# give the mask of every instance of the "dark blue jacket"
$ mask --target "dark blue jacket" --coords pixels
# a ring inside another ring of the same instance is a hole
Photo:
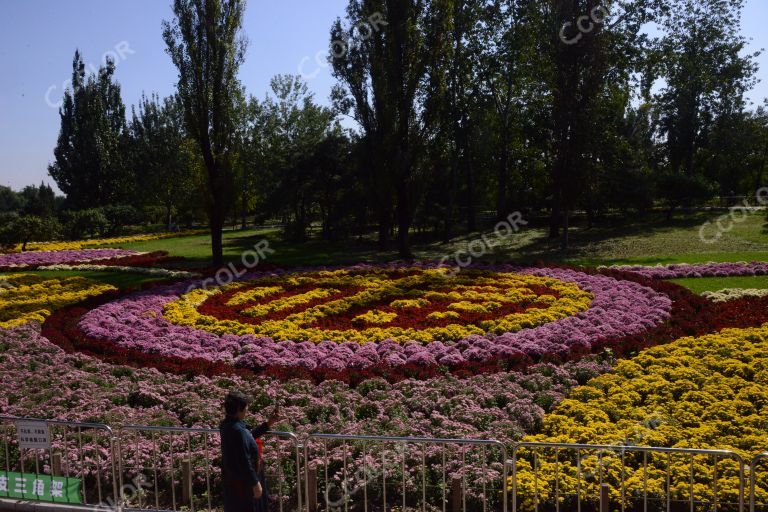
[[[253,487],[259,481],[256,470],[258,466],[258,448],[254,439],[245,422],[230,418],[226,418],[220,426],[222,457],[222,475],[225,482],[235,481]]]
[[[220,425],[222,457],[222,474],[225,512],[254,512],[267,509],[266,482],[259,470],[259,452],[254,436],[260,437],[268,431],[268,425],[264,423],[251,431],[245,422],[227,417]],[[257,482],[261,482],[264,494],[260,500],[256,501],[253,497],[253,488]]]

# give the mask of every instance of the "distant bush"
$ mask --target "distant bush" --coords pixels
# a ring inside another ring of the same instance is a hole
[[[108,223],[107,231],[109,235],[118,235],[123,233],[126,227],[137,224],[143,221],[144,214],[132,206],[128,205],[109,205],[102,208],[102,211]]]
[[[696,175],[689,175],[671,172],[667,172],[659,176],[657,183],[657,191],[660,198],[662,198],[669,208],[670,215],[676,207],[685,207],[697,204],[703,204],[715,195],[715,187],[706,178]]]
[[[22,245],[21,250],[24,251],[28,243],[35,241],[48,241],[53,240],[59,237],[61,233],[61,225],[55,218],[45,218],[33,215],[19,216],[15,214],[4,214],[0,220],[0,246],[5,250],[15,249],[17,245]]]
[[[100,209],[85,209],[87,210],[71,211],[64,213],[66,236],[71,240],[78,240],[93,236],[102,235],[106,234],[110,225],[108,219]]]

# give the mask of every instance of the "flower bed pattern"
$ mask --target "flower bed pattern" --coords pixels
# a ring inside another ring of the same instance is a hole
[[[175,364],[186,359],[194,359],[196,367],[201,361],[224,364],[285,377],[306,376],[307,372],[328,376],[354,372],[399,378],[412,372],[428,374],[441,368],[462,370],[468,367],[491,367],[497,370],[524,365],[543,360],[560,361],[588,353],[602,340],[615,340],[644,332],[669,319],[672,302],[668,296],[639,283],[595,274],[591,275],[571,269],[527,269],[521,274],[574,284],[595,297],[587,311],[539,326],[501,334],[471,335],[457,341],[399,342],[393,340],[365,343],[324,341],[319,343],[276,340],[247,334],[216,334],[184,325],[176,325],[163,315],[164,310],[187,290],[189,283],[154,289],[105,304],[85,313],[74,332],[71,325],[66,326],[68,343],[93,347],[114,345],[120,349],[173,359]],[[493,269],[498,272],[514,272],[514,266]],[[64,330],[64,326],[54,326],[52,330]],[[372,267],[360,266],[356,269],[366,270]],[[256,273],[249,278],[265,277]]]
[[[57,271],[85,271],[108,272],[119,272],[148,275],[154,277],[159,277],[169,279],[189,279],[201,276],[193,272],[179,271],[174,271],[160,268],[124,266],[117,265],[97,264],[90,264],[70,265],[62,264],[60,265],[54,265],[38,267],[38,270]]]
[[[136,251],[132,251],[121,249],[90,249],[88,250],[76,250],[32,252],[5,254],[0,255],[0,270],[17,269],[23,269],[46,265],[65,264],[89,262],[137,255]]]
[[[197,328],[221,335],[228,334],[268,336],[276,341],[357,343],[362,344],[387,340],[406,342],[456,341],[471,335],[500,334],[533,327],[574,315],[587,310],[594,297],[571,283],[523,274],[468,270],[448,282],[440,270],[370,268],[357,271],[345,270],[268,275],[219,289],[193,291],[166,305],[163,315],[175,324]]]
[[[301,379],[281,383],[269,378],[245,379],[237,376],[193,377],[164,373],[152,368],[136,368],[109,364],[86,354],[66,352],[40,335],[39,327],[32,324],[12,329],[0,330],[0,356],[3,372],[16,375],[17,379],[0,379],[0,410],[4,414],[25,416],[42,414],[52,419],[105,422],[109,424],[159,424],[209,427],[218,423],[221,413],[221,398],[229,389],[240,389],[254,398],[254,409],[262,409],[279,400],[283,403],[284,427],[298,433],[351,431],[370,434],[414,435],[452,437],[496,437],[508,442],[536,429],[545,413],[574,387],[608,370],[610,365],[592,360],[555,365],[545,364],[534,366],[525,371],[477,376],[461,380],[453,378],[409,379],[393,384],[375,378],[354,389],[336,380],[317,385]],[[27,384],[22,388],[16,385],[20,378]]]
[[[191,230],[187,231],[172,233],[159,233],[107,238],[101,239],[91,239],[75,241],[57,242],[47,242],[31,243],[27,244],[27,251],[54,251],[77,250],[93,247],[108,245],[115,245],[173,238],[206,234],[209,230]],[[21,244],[16,248],[17,252],[21,250]]]
[[[211,291],[189,290],[194,281],[157,286],[125,297],[105,287],[50,307],[91,299],[59,310],[45,320],[41,334],[35,324],[0,330],[1,371],[22,375],[32,393],[12,388],[12,378],[0,381],[0,412],[24,416],[45,406],[46,415],[73,420],[196,426],[215,425],[224,391],[236,387],[255,397],[257,409],[281,399],[288,425],[299,434],[322,431],[434,437],[491,437],[507,442],[540,432],[536,439],[594,443],[621,443],[732,448],[752,453],[768,443],[761,418],[768,410],[768,380],[764,378],[768,330],[768,297],[749,294],[714,302],[661,279],[698,275],[748,275],[762,273],[760,264],[722,264],[646,270],[492,267],[464,269],[455,280],[441,278],[433,264],[258,272],[237,283]],[[13,311],[6,326],[43,318],[32,300],[29,313]],[[734,492],[733,468],[724,463],[720,483],[731,500]],[[606,349],[636,359],[620,362],[612,374],[610,355],[588,356]],[[520,490],[531,491],[532,480],[521,458]],[[648,479],[652,494],[663,487],[658,466]],[[569,492],[569,466],[561,460],[562,492]],[[629,459],[631,486],[640,475]],[[541,459],[541,475],[551,474],[553,468]],[[542,496],[552,488],[539,481]],[[562,401],[576,384],[584,385]],[[708,498],[697,486],[697,499]],[[649,346],[670,343],[641,353]],[[553,415],[543,416],[560,402]],[[605,479],[615,484],[615,472]]]
[[[94,297],[106,292],[117,290],[112,286],[79,277],[74,277],[63,279],[50,279],[32,275],[18,274],[4,277],[6,286],[0,289],[0,328],[6,328],[20,325],[32,321],[42,322],[54,310],[70,304],[80,302],[90,297]]]
[[[670,344],[649,349],[631,360],[619,361],[612,372],[598,377],[574,391],[545,419],[541,434],[526,440],[574,443],[706,448],[732,450],[749,460],[768,445],[765,417],[768,412],[768,323],[762,327],[747,329],[729,329],[697,338],[685,337]],[[721,499],[734,503],[738,500],[738,482],[735,463],[723,462],[721,466]],[[712,499],[706,461],[697,461],[695,499],[707,502]],[[663,493],[666,458],[659,457],[651,460],[648,486],[655,494]],[[643,474],[642,465],[629,464],[625,478],[630,483],[629,492],[639,492]],[[619,464],[607,465],[603,481],[614,485],[614,496],[617,496],[621,476]],[[688,475],[690,460],[684,457],[672,458],[672,472],[676,475]],[[539,471],[545,475],[545,489],[551,490],[554,479],[554,462],[541,463]],[[687,499],[689,490],[687,484],[673,489],[673,499]],[[598,492],[597,483],[586,481],[584,493]],[[760,488],[757,495],[761,503],[768,499],[768,489]],[[560,472],[575,475],[572,467],[561,461]],[[572,478],[564,482],[561,492],[566,493],[575,482]],[[525,485],[533,485],[529,473]]]
[[[748,298],[759,298],[768,296],[768,289],[754,289],[732,288],[728,288],[717,291],[706,291],[702,293],[702,296],[714,302],[726,302],[739,299]]]
[[[175,257],[169,256],[167,252],[163,251],[156,251],[147,253],[138,253],[123,257],[94,260],[87,263],[94,265],[110,265],[136,267],[157,267],[166,263],[183,261],[184,257]]]
[[[739,262],[737,263],[716,263],[694,264],[678,264],[651,266],[630,265],[606,267],[602,267],[616,270],[636,273],[645,277],[655,279],[667,279],[709,277],[730,277],[764,275],[768,275],[768,263],[760,262]]]

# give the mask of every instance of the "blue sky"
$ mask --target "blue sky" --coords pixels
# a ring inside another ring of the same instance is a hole
[[[170,0],[0,0],[3,14],[0,20],[0,167],[0,184],[18,188],[43,181],[54,184],[46,174],[59,129],[58,105],[71,72],[71,61],[76,48],[80,48],[87,66],[98,68],[107,54],[117,58],[117,80],[121,83],[125,105],[136,104],[143,91],[167,95],[173,93],[176,76],[175,69],[165,53],[161,33],[161,21],[171,17]],[[266,94],[271,77],[279,73],[304,74],[319,101],[326,102],[333,82],[328,69],[315,63],[315,56],[326,52],[331,22],[345,11],[346,0],[250,0],[246,13],[245,31],[250,43],[241,78],[249,94],[262,97]],[[753,40],[752,49],[768,48],[768,32],[763,29],[768,17],[768,3],[764,0],[748,0],[744,16],[744,34]],[[768,54],[759,58],[761,69],[758,76],[762,81],[749,97],[757,104],[768,95]]]

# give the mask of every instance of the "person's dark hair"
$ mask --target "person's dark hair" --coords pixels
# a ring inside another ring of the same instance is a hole
[[[227,416],[234,416],[244,409],[248,405],[249,401],[248,397],[240,391],[233,391],[228,393],[224,401],[224,408]]]

